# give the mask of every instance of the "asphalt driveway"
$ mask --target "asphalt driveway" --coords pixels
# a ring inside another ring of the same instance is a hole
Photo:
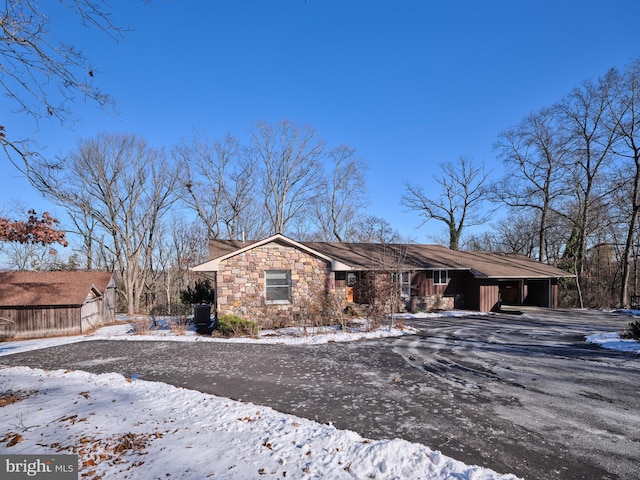
[[[477,464],[530,479],[638,479],[637,457],[640,450],[640,356],[604,350],[584,342],[584,335],[597,331],[615,331],[624,327],[630,318],[601,312],[532,309],[519,314],[412,320],[411,324],[420,329],[420,334],[401,338],[310,346],[299,346],[221,343],[91,341],[1,357],[0,364],[21,365],[48,369],[68,368],[100,373],[113,371],[138,378],[161,381],[218,395],[270,406],[278,410],[352,430],[371,438],[400,438],[420,442],[469,464]]]

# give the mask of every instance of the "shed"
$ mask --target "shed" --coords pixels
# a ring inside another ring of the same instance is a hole
[[[111,272],[60,271],[58,272],[0,272],[0,337],[17,339],[82,334],[101,326],[115,322],[115,295],[116,285]]]

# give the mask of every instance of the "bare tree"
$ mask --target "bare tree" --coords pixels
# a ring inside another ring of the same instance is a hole
[[[72,113],[70,107],[77,97],[91,101],[103,108],[111,108],[114,103],[112,98],[93,84],[98,72],[80,49],[58,39],[64,32],[53,32],[45,10],[47,3],[34,0],[5,0],[0,8],[0,56],[2,60],[2,73],[0,85],[14,110],[31,116],[36,122],[44,118],[52,118],[64,123],[70,120]],[[101,30],[116,40],[121,38],[124,30],[113,23],[110,12],[111,8],[106,0],[69,0],[63,2],[78,18],[82,24]],[[39,154],[30,139],[18,138],[4,122],[0,132],[0,143],[10,161],[23,172],[29,169],[29,158]]]
[[[473,250],[490,251],[510,253],[515,253],[532,258],[537,255],[536,240],[537,231],[535,226],[538,222],[533,212],[519,213],[515,212],[506,217],[491,224],[491,231],[472,235],[464,244],[464,250]]]
[[[406,303],[411,296],[411,272],[406,268],[407,245],[389,244],[382,243],[372,247],[371,257],[375,264],[374,270],[361,275],[355,287],[361,289],[368,303],[367,313],[371,322],[370,327],[375,329],[389,319],[389,328],[394,327],[394,315],[406,310]]]
[[[50,266],[53,264],[57,256],[57,251],[50,246],[45,246],[38,244],[24,243],[11,243],[3,247],[4,268],[21,271],[40,271],[51,270]]]
[[[463,243],[462,250],[471,251],[493,251],[497,252],[502,251],[497,233],[487,231],[470,235]]]
[[[82,239],[82,244],[79,248],[82,253],[85,260],[85,269],[89,271],[101,267],[95,263],[96,254],[95,247],[99,248],[101,242],[95,240],[95,235],[101,231],[98,221],[86,209],[71,205],[67,205],[67,213],[75,228],[69,232],[75,234]]]
[[[546,108],[525,118],[519,125],[502,133],[496,147],[508,173],[493,188],[493,198],[516,210],[531,210],[537,213],[538,224],[537,239],[538,261],[544,261],[547,257],[547,233],[551,214],[555,204],[566,194],[563,186],[566,170],[566,159],[567,153],[566,140],[557,127],[557,109]]]
[[[212,141],[200,134],[195,134],[190,143],[183,142],[173,149],[172,154],[181,169],[180,181],[181,185],[180,196],[190,209],[195,211],[208,230],[209,238],[238,238],[242,236],[257,238],[264,236],[267,216],[262,207],[256,200],[258,196],[257,167],[256,160],[246,153],[246,149],[235,137],[228,135],[221,141]]]
[[[154,312],[167,315],[184,314],[186,306],[180,304],[180,292],[186,288],[192,281],[189,268],[208,259],[206,226],[200,221],[186,222],[183,217],[173,215],[169,222],[163,222],[161,240],[157,243],[154,253],[153,272],[153,282],[149,282],[149,289],[153,294],[154,301],[151,308]]]
[[[464,156],[459,158],[457,163],[448,162],[440,164],[441,175],[433,177],[442,189],[437,199],[426,193],[422,187],[408,182],[404,183],[408,193],[402,196],[401,203],[412,211],[416,211],[424,219],[421,226],[430,220],[442,221],[447,226],[449,237],[449,249],[458,250],[460,245],[460,239],[464,228],[485,223],[487,219],[486,213],[481,210],[482,205],[486,198],[486,183],[488,175],[485,171],[484,166],[476,166],[470,158]]]
[[[342,145],[329,151],[327,155],[329,160],[329,169],[319,191],[318,196],[315,201],[311,203],[311,221],[319,229],[321,241],[334,241],[343,242],[351,236],[360,216],[360,212],[366,208],[366,187],[363,173],[366,168],[366,164],[362,158],[356,155],[356,151],[347,145]]]
[[[588,239],[601,226],[596,221],[599,217],[595,210],[601,210],[605,207],[603,199],[608,197],[611,192],[607,191],[605,170],[612,162],[611,150],[615,134],[613,130],[606,128],[605,121],[609,99],[609,82],[605,80],[598,82],[586,81],[581,86],[576,88],[557,105],[559,113],[559,126],[567,140],[567,188],[570,202],[562,208],[562,215],[569,224],[572,235],[564,254],[565,260],[572,259],[571,271],[575,274],[580,307],[584,305],[581,288],[584,271]]]
[[[173,202],[177,175],[168,164],[162,151],[150,148],[144,140],[134,135],[103,134],[94,139],[79,142],[78,147],[60,165],[60,170],[51,170],[47,164],[40,165],[37,187],[47,196],[62,206],[86,211],[99,225],[105,236],[92,238],[93,243],[98,240],[113,255],[122,284],[128,315],[139,311],[147,273],[153,270],[152,254],[159,240],[156,236],[161,219]]]
[[[237,153],[237,142],[232,136],[227,136],[223,142],[214,143],[196,133],[190,143],[183,142],[172,150],[172,154],[181,169],[180,181],[181,185],[180,195],[183,201],[196,212],[198,216],[207,228],[209,237],[216,238],[220,237],[221,222],[220,218],[224,194],[223,195],[225,170],[228,164]]]
[[[631,259],[634,246],[633,244],[640,214],[640,59],[635,59],[625,70],[622,74],[615,70],[610,71],[607,76],[612,85],[612,96],[608,110],[610,116],[609,123],[609,128],[617,134],[617,140],[613,148],[615,154],[626,161],[628,167],[621,169],[628,172],[628,176],[622,179],[621,187],[626,186],[629,193],[626,198],[628,210],[626,235],[622,257],[622,274],[620,292],[620,306],[629,307],[629,289],[631,269]]]
[[[291,122],[284,120],[275,125],[259,122],[253,135],[250,153],[260,166],[260,184],[263,203],[270,222],[270,233],[286,233],[289,223],[297,217],[308,215],[310,205],[314,202],[320,185],[322,166],[321,160],[324,152],[324,142],[318,139],[315,129],[310,126],[301,127]]]
[[[385,219],[371,215],[364,215],[359,218],[355,225],[352,233],[348,240],[352,242],[389,244],[392,243],[410,243],[405,241],[397,230],[394,229],[390,222]]]
[[[223,211],[226,198],[226,183],[227,171],[236,160],[238,156],[240,148],[238,141],[228,134],[223,141],[212,142],[200,134],[195,134],[190,143],[183,142],[174,148],[172,152],[174,158],[181,168],[180,182],[182,187],[180,191],[182,200],[197,213],[201,221],[205,224],[210,238],[219,238],[222,232],[224,215]]]

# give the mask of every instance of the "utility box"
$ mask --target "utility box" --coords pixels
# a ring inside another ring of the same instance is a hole
[[[210,334],[215,328],[215,319],[211,319],[211,304],[200,304],[198,305],[194,305],[194,321],[196,328],[197,333],[204,334]]]

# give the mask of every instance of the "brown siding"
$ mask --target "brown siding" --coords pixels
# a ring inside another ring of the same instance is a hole
[[[509,305],[517,305],[522,303],[521,294],[522,280],[515,280],[511,281],[501,281],[499,285],[499,289],[502,303]]]
[[[489,312],[498,308],[499,296],[499,286],[497,281],[481,281],[479,287],[479,306],[478,310],[484,312]]]
[[[428,289],[427,283],[428,279],[427,278],[426,272],[422,271],[418,271],[413,274],[411,279],[412,291],[412,295],[418,296],[422,297],[427,295],[427,287]]]
[[[443,309],[465,308],[466,283],[471,277],[467,271],[448,271],[448,283],[445,285],[435,285],[433,282],[433,276],[432,271],[428,271],[418,271],[413,273],[411,282],[412,288],[410,307],[410,311],[427,311]]]
[[[70,307],[26,307],[6,308],[0,309],[0,317],[15,321],[15,339],[19,339],[43,337],[61,335],[73,335],[81,333],[80,310],[80,306],[72,306]]]
[[[413,275],[412,282],[412,289],[416,296],[444,295],[449,286],[451,279],[448,278],[448,285],[435,285],[433,282],[433,275],[431,271],[418,271]]]

